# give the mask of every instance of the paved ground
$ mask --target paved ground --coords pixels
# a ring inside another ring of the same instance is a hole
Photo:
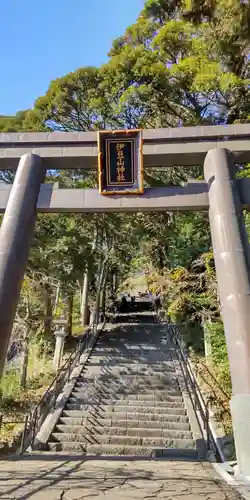
[[[20,499],[49,500],[78,500],[82,499],[105,500],[161,499],[178,500],[238,500],[242,498],[237,492],[233,490],[218,477],[209,463],[185,462],[174,462],[163,460],[126,459],[122,457],[99,459],[87,457],[82,460],[77,456],[63,456],[43,454],[20,459],[0,461],[0,500]]]

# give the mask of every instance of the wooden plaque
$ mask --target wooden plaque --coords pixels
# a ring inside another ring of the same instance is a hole
[[[144,192],[143,185],[143,166],[142,143],[142,130],[119,130],[117,131],[102,131],[98,132],[98,158],[99,180],[99,192],[103,195],[118,195],[141,194]]]

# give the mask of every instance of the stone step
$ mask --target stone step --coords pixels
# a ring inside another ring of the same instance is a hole
[[[198,452],[194,449],[176,449],[172,448],[164,449],[160,449],[157,447],[125,446],[105,445],[102,446],[98,445],[88,445],[81,443],[74,442],[70,443],[56,442],[48,442],[48,449],[52,452],[61,452],[79,453],[80,455],[99,456],[103,456],[107,455],[114,456],[127,456],[134,457],[138,456],[149,457],[154,457],[158,458],[163,457],[174,459],[183,459],[198,460]]]
[[[98,396],[110,396],[114,395],[117,396],[117,399],[126,399],[129,395],[129,399],[134,400],[149,400],[153,399],[156,400],[163,401],[170,396],[171,398],[177,396],[182,397],[182,393],[178,387],[168,387],[163,390],[156,391],[152,390],[143,391],[137,392],[133,392],[126,386],[122,391],[121,389],[117,390],[116,388],[112,389],[112,388],[106,390],[102,389],[95,385],[85,384],[75,386],[73,393],[77,395],[82,393],[85,395],[87,391],[90,394],[94,394]]]
[[[143,364],[147,363],[152,364],[156,363],[157,364],[169,362],[171,363],[174,355],[173,353],[167,349],[163,349],[155,351],[130,350],[124,351],[118,350],[109,351],[104,349],[103,351],[99,353],[95,351],[89,362],[93,362],[102,356],[104,359],[104,363],[108,362],[119,361],[126,363],[126,364],[130,362],[134,363]],[[105,361],[105,353],[107,358]]]
[[[164,377],[150,377],[149,375],[145,376],[138,376],[138,374],[129,375],[124,373],[121,380],[121,374],[118,375],[113,375],[112,379],[107,382],[101,381],[106,385],[115,384],[123,386],[125,385],[132,386],[140,387],[142,389],[146,387],[158,388],[158,385],[160,389],[164,389],[166,386],[170,386],[174,385],[178,386],[179,382],[178,383],[178,378],[176,374],[168,378]]]
[[[125,367],[130,368],[136,371],[142,370],[143,372],[147,370],[152,371],[160,369],[164,372],[165,368],[169,368],[169,367],[173,368],[173,363],[172,359],[168,356],[166,357],[164,354],[164,359],[162,359],[158,356],[150,359],[145,357],[145,361],[143,357],[140,357],[140,359],[134,358],[115,356],[110,359],[105,359],[101,362],[99,359],[95,360],[92,357],[88,363],[88,367],[95,366],[116,366],[120,369]]]
[[[170,350],[164,346],[160,346],[162,347],[152,350],[136,349],[132,349],[122,350],[118,348],[109,353],[111,358],[124,359],[130,360],[131,359],[139,363],[143,363],[146,358],[150,362],[156,362],[158,363],[166,361],[172,361],[173,356],[175,356],[175,352]]]
[[[165,448],[194,448],[195,444],[193,439],[177,438],[152,437],[148,436],[149,437],[114,435],[98,435],[94,433],[93,434],[89,433],[79,434],[72,433],[68,434],[64,432],[53,432],[51,437],[53,441],[57,441],[70,443],[75,442],[79,442],[83,444],[111,444],[123,446],[139,446],[146,447],[151,446]]]
[[[175,348],[170,344],[163,342],[159,341],[159,343],[152,344],[143,342],[143,341],[139,343],[135,342],[135,343],[124,340],[121,339],[121,343],[117,342],[112,344],[97,341],[95,350],[94,354],[99,356],[98,350],[104,350],[108,349],[114,352],[124,353],[134,353],[138,354],[138,351],[140,354],[147,353],[155,353],[170,352],[175,352]]]
[[[66,404],[66,409],[73,410],[84,410],[88,409],[90,410],[97,411],[98,409],[99,414],[104,412],[121,413],[130,413],[153,414],[169,414],[185,415],[186,411],[183,406],[178,403],[168,403],[167,406],[161,407],[157,406],[153,407],[139,406],[125,406],[116,404],[114,405],[101,405],[97,404],[89,405],[82,403],[82,404],[78,401],[71,401]]]
[[[130,362],[123,362],[120,360],[104,363],[91,363],[90,361],[88,367],[90,368],[94,366],[103,367],[101,368],[110,369],[115,368],[117,372],[124,372],[124,374],[133,375],[146,375],[151,374],[151,376],[160,373],[164,373],[166,376],[175,373],[171,370],[167,370],[169,367],[166,362],[162,363],[142,363],[138,364],[137,362],[132,363]],[[172,361],[171,366],[172,368]]]
[[[147,429],[158,429],[171,430],[190,431],[190,426],[188,422],[183,421],[167,421],[137,420],[123,420],[118,418],[106,419],[102,419],[94,417],[70,417],[64,416],[59,419],[59,424],[62,425],[62,424],[76,426],[101,425],[104,427],[121,427]]]
[[[173,368],[173,361],[172,357],[168,355],[164,355],[164,360],[160,354],[153,359],[145,356],[145,360],[140,354],[139,357],[130,358],[127,356],[112,356],[105,358],[100,361],[97,357],[95,360],[93,355],[88,362],[88,367],[95,366],[106,366],[108,365],[113,366],[117,366],[119,363],[119,367],[124,366],[131,365],[131,369],[140,368],[143,370],[149,370],[160,369],[164,370],[167,366]]]
[[[114,396],[115,397],[111,397],[95,394],[91,394],[80,392],[73,391],[72,395],[69,399],[69,402],[74,402],[76,401],[82,404],[86,404],[93,405],[91,404],[114,405],[112,404],[121,405],[135,406],[156,407],[168,407],[170,404],[174,406],[182,406],[183,400],[181,395],[175,396],[166,396],[164,400],[156,399],[153,397],[148,396],[147,399],[130,399],[130,397],[122,397],[118,398]]]
[[[110,358],[114,357],[119,359],[120,358],[133,359],[139,362],[145,357],[153,359],[155,359],[160,362],[163,358],[163,356],[167,358],[168,356],[171,357],[175,355],[175,351],[172,349],[167,347],[166,344],[161,344],[158,348],[158,346],[154,349],[146,349],[139,346],[135,348],[131,344],[131,347],[125,348],[117,345],[117,347],[112,346],[108,347],[108,346],[101,348],[97,345],[92,357],[98,357],[103,356],[104,352],[108,354]]]
[[[135,371],[135,372],[123,373],[123,379],[119,381],[120,372],[117,367],[111,374],[101,376],[99,379],[94,376],[90,375],[87,371],[80,376],[77,381],[78,382],[86,383],[87,380],[90,383],[95,383],[98,385],[104,384],[105,386],[110,384],[114,382],[119,382],[123,384],[128,383],[133,383],[146,384],[144,383],[155,385],[160,384],[160,385],[176,381],[178,380],[176,371],[162,372],[155,374],[156,373],[151,374],[150,372],[144,373]]]
[[[141,401],[145,401],[153,399],[159,401],[164,401],[168,399],[169,398],[181,397],[182,399],[182,393],[179,388],[177,390],[173,388],[169,387],[171,388],[166,388],[165,390],[159,391],[146,391],[138,393],[133,393],[128,389],[127,393],[123,394],[118,391],[116,392],[117,396],[129,397],[130,400]]]
[[[83,391],[90,390],[96,391],[101,394],[113,394],[111,393],[120,394],[133,394],[164,393],[171,393],[180,392],[180,386],[176,382],[167,385],[165,384],[148,384],[124,383],[121,381],[115,381],[110,384],[100,385],[96,383],[86,381],[84,382],[76,382],[75,386],[75,390],[85,390]]]
[[[109,406],[98,408],[98,405],[90,407],[85,407],[88,405],[82,405],[78,403],[67,403],[65,407],[68,410],[76,410],[85,411],[87,410],[93,413],[97,411],[99,415],[110,413],[115,414],[121,414],[125,415],[128,414],[145,415],[145,414],[149,415],[153,414],[154,415],[186,415],[186,410],[182,407],[173,407],[169,406],[168,408],[151,408],[139,407],[141,408],[135,407],[129,407],[129,412],[127,406]]]
[[[162,390],[169,387],[179,387],[179,382],[178,378],[176,374],[168,378],[164,377],[154,378],[148,376],[142,377],[137,374],[131,376],[126,374],[118,373],[113,373],[111,378],[103,380],[101,376],[99,380],[94,377],[90,378],[84,377],[76,381],[76,385],[84,385],[89,384],[90,386],[94,386],[99,387],[105,390],[109,388],[115,387],[120,388],[127,387],[139,387],[144,393],[143,389],[150,387],[150,388]]]
[[[144,384],[147,380],[147,383],[157,384],[161,384],[172,381],[177,380],[177,374],[176,370],[168,370],[162,369],[158,371],[150,370],[131,370],[128,368],[123,374],[123,379],[121,382],[125,383],[133,381],[134,383],[135,379],[138,383]],[[103,373],[99,379],[94,376],[88,371],[82,372],[81,376],[79,376],[78,381],[83,382],[87,380],[90,382],[95,382],[98,384],[109,384],[114,381],[114,382],[118,382],[118,378],[120,375],[120,370],[119,366],[115,366],[113,371],[111,367],[109,372]]]
[[[123,338],[114,332],[99,338],[87,365],[83,370],[49,440],[48,447],[51,451],[85,454],[97,456],[102,455],[159,456],[177,457],[197,459],[198,457],[180,387],[179,365],[174,346],[166,340],[168,331],[156,324],[150,326],[140,325],[130,317],[128,321],[130,330],[123,324],[120,332],[117,324],[118,334],[122,332]]]
[[[128,377],[150,377],[150,378],[155,376],[159,373],[160,374],[164,374],[164,379],[167,383],[167,381],[171,381],[175,376],[175,372],[167,373],[165,370],[165,366],[161,366],[152,368],[148,367],[148,366],[144,368],[143,367],[139,368],[136,367],[134,368],[130,366],[126,367],[121,367],[123,366],[119,365],[116,368],[116,374],[121,374]],[[115,371],[114,374],[115,376]],[[163,378],[162,376],[161,379]]]
[[[78,391],[74,390],[71,397],[83,403],[99,402],[103,404],[121,404],[124,406],[128,404],[135,406],[148,405],[152,402],[152,406],[159,404],[160,407],[162,403],[168,403],[179,402],[181,406],[183,402],[182,394],[178,392],[173,392],[168,393],[164,396],[153,392],[139,395],[135,394],[127,393],[121,393],[113,392],[108,394],[95,392],[89,392],[87,388],[85,391]]]
[[[148,371],[144,373],[136,373],[138,372],[132,373],[124,374],[123,378],[122,383],[131,382],[131,380],[143,384],[147,383],[148,384],[159,384],[161,385],[169,381],[177,380],[177,375],[175,369],[170,371],[162,370],[158,373],[151,373]],[[95,382],[98,384],[105,384],[118,381],[119,374],[114,372],[107,374],[101,376],[100,381],[94,376],[89,375],[84,373],[78,377],[78,382],[84,382],[89,381]]]
[[[139,337],[134,338],[130,339],[126,339],[119,337],[116,342],[112,339],[112,346],[110,343],[110,348],[114,349],[119,348],[123,350],[128,350],[137,351],[138,349],[141,351],[154,352],[158,351],[162,347],[174,350],[174,346],[171,342],[167,342],[167,339],[161,336],[154,335],[154,342],[150,342],[150,336],[146,337],[144,332],[139,341]],[[105,343],[104,338],[99,340],[98,340],[96,345],[98,349],[102,343],[105,348],[110,342]],[[110,339],[112,337],[105,337]]]
[[[103,425],[98,425],[92,424],[89,422],[84,425],[69,425],[61,424],[57,424],[54,432],[59,433],[57,432],[80,436],[84,437],[88,435],[94,436],[98,439],[102,435],[118,436],[139,437],[144,438],[149,437],[156,438],[179,439],[192,439],[192,435],[191,431],[183,430],[174,430],[149,428],[131,427],[124,426],[120,427],[110,426],[104,426],[102,421],[101,424]]]
[[[94,376],[89,375],[87,372],[78,377],[78,381],[84,383],[87,381],[94,383],[100,384],[104,384],[104,385],[119,381],[124,384],[132,381],[134,383],[136,382],[141,384],[145,384],[145,383],[153,385],[156,384],[160,384],[160,385],[177,380],[177,375],[175,370],[169,372],[161,372],[157,374],[150,374],[149,372],[145,373],[129,373],[123,375],[123,380],[118,380],[119,374],[113,370],[112,374],[104,375],[98,379]]]
[[[173,412],[166,414],[146,414],[131,412],[127,413],[101,412],[97,413],[85,410],[72,410],[65,408],[62,413],[62,417],[79,418],[83,419],[88,418],[93,418],[113,420],[120,420],[131,421],[136,420],[140,422],[146,421],[155,422],[172,422],[176,423],[179,422],[184,423],[188,423],[188,418],[186,414],[174,413]]]

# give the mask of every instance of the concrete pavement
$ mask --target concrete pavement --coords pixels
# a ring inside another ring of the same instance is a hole
[[[93,500],[131,500],[136,499],[201,500],[240,500],[242,497],[218,476],[211,465],[207,462],[176,461],[122,457],[111,457],[95,458],[70,455],[48,454],[44,453],[0,461],[0,500],[20,499],[25,500],[76,500],[93,498]]]

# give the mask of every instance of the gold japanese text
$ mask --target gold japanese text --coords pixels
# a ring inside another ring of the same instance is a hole
[[[117,178],[117,182],[122,182],[126,181],[125,174],[124,176],[125,168],[124,150],[125,144],[123,143],[117,143],[116,147],[117,159],[116,168]]]

